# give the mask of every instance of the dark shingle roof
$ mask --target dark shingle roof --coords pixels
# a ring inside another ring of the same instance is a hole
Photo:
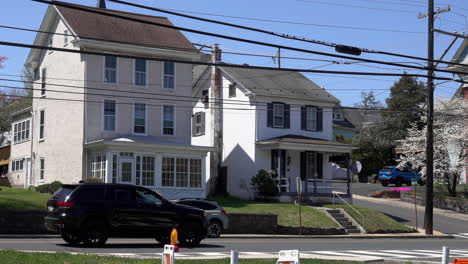
[[[55,6],[63,16],[66,21],[76,34],[81,38],[95,38],[122,42],[137,43],[143,46],[160,46],[175,49],[181,49],[196,52],[198,51],[185,36],[180,31],[163,27],[131,21],[119,18],[102,15],[60,6]],[[102,9],[93,7],[78,5],[74,5],[92,10],[97,10],[112,14],[122,15],[143,20],[169,25],[173,25],[167,18],[163,17],[145,15],[107,9]]]

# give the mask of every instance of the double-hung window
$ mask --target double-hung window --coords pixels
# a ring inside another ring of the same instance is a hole
[[[104,82],[109,83],[116,83],[117,81],[117,57],[115,56],[105,56],[105,71]]]
[[[90,172],[89,176],[92,178],[97,178],[101,179],[105,182],[106,174],[106,155],[104,154],[98,154],[90,156]]]
[[[309,130],[313,131],[317,130],[317,108],[313,107],[306,107],[306,129]]]
[[[135,103],[134,108],[134,133],[137,134],[145,134],[146,132],[146,105],[141,103]]]
[[[162,134],[165,135],[174,135],[175,129],[175,106],[165,105],[163,107],[163,129]]]
[[[116,104],[115,100],[104,100],[104,130],[109,131],[114,131],[116,126]]]
[[[166,89],[175,89],[175,64],[172,62],[163,62],[163,88]]]
[[[162,157],[162,185],[163,187],[200,188],[202,180],[202,163],[201,159],[178,158],[172,157]]]
[[[14,136],[14,140],[13,141],[14,143],[18,143],[23,142],[29,140],[30,134],[30,120],[25,120],[14,124],[13,132]]]
[[[40,175],[40,180],[44,180],[45,170],[45,160],[44,158],[40,158],[40,170],[39,177]]]
[[[199,113],[195,113],[193,118],[192,131],[193,136],[200,136],[205,134],[205,113],[203,112],[197,112]]]
[[[24,163],[24,159],[20,159],[22,160],[18,160],[12,161],[11,166],[11,172],[19,171],[23,170]]]
[[[41,96],[45,96],[46,92],[46,78],[47,72],[46,68],[44,68],[42,69],[41,80]]]
[[[276,127],[280,127],[280,128],[284,127],[284,105],[282,104],[273,104],[273,126]]]
[[[40,111],[39,134],[39,139],[42,140],[44,139],[44,135],[45,131],[44,132],[45,126],[45,111],[43,110]]]
[[[135,85],[138,86],[146,86],[147,84],[147,61],[144,59],[135,59]]]

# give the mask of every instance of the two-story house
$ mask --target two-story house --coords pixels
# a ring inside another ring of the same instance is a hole
[[[349,145],[333,141],[332,117],[333,107],[339,100],[301,74],[294,72],[238,68],[227,65],[215,67],[199,66],[194,68],[193,95],[202,99],[195,104],[192,128],[192,142],[198,145],[214,146],[215,150],[210,155],[211,180],[210,184],[215,186],[218,191],[225,191],[231,195],[249,200],[255,196],[250,183],[252,178],[261,169],[276,171],[279,192],[278,201],[287,201],[297,196],[296,179],[301,179],[304,196],[316,201],[320,197],[330,197],[335,183],[345,195],[350,196],[350,178],[334,179],[334,172],[331,161],[341,158],[348,159],[353,148]],[[214,45],[212,58],[212,62],[221,62],[221,50]]]
[[[192,94],[192,65],[152,60],[147,58],[198,61],[203,56],[180,31],[60,6],[50,5],[40,27],[41,32],[53,32],[54,34],[38,33],[34,45],[45,45],[81,51],[92,51],[110,53],[103,56],[46,50],[32,49],[26,63],[35,73],[34,98],[29,120],[14,129],[15,133],[20,128],[21,141],[13,144],[12,153],[29,143],[29,155],[20,158],[31,161],[31,166],[11,164],[11,171],[19,170],[23,175],[11,179],[16,183],[24,179],[26,186],[59,181],[63,183],[76,183],[85,178],[100,178],[104,182],[135,184],[156,189],[168,198],[195,197],[206,197],[205,184],[207,176],[205,168],[205,158],[210,148],[206,146],[194,146],[191,142],[191,127],[192,105],[190,98]],[[98,1],[98,7],[84,7],[88,9],[171,25],[167,18],[138,14],[106,9],[102,1]],[[137,57],[133,58],[120,57],[120,54]],[[23,129],[29,132],[23,137]]]

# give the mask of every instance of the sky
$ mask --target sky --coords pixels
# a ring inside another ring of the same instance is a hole
[[[160,8],[202,13],[194,15],[301,37],[369,49],[423,57],[427,57],[427,18],[418,19],[418,13],[427,13],[427,0],[238,0],[234,1],[218,0],[126,0],[140,4]],[[383,104],[389,95],[389,89],[399,77],[361,76],[352,76],[306,73],[308,78],[334,95],[346,106],[351,106],[361,100],[361,91],[372,91]],[[172,23],[178,26],[301,48],[324,52],[335,53],[334,48],[291,40],[282,39],[277,37],[189,19],[131,7],[107,1],[107,8],[168,17]],[[367,63],[357,63],[349,64],[350,60],[282,50],[280,56],[332,60],[340,62],[340,64],[320,61],[281,59],[281,67],[329,70],[383,72],[407,72],[425,74],[424,71]],[[245,63],[252,65],[278,67],[274,58],[277,49],[183,32],[190,41],[210,45],[217,42],[224,52],[244,52],[272,56],[268,58],[223,54],[222,61],[232,63]],[[10,1],[2,0],[1,7],[0,25],[13,26],[38,29],[44,16],[47,5],[29,0],[18,0]],[[434,27],[448,31],[468,32],[468,0],[436,0],[436,8],[445,9],[449,3],[452,10],[437,17]],[[29,49],[0,46],[0,56],[5,56],[9,58],[0,70],[0,74],[20,75],[25,61],[29,53]],[[0,40],[5,41],[27,43],[32,44],[36,34],[0,28]],[[454,93],[460,84],[453,82],[448,82],[436,86],[436,96],[450,98]],[[435,33],[435,57],[438,58],[448,46],[453,37]],[[358,57],[397,62],[408,62],[413,60],[396,57],[365,53]],[[65,0],[74,3],[95,6],[97,0]],[[459,39],[444,59],[449,61],[461,43]],[[439,76],[453,77],[449,74],[438,73]]]

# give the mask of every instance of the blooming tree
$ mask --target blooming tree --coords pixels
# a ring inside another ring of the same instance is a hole
[[[7,59],[7,57],[1,56],[0,57],[0,69],[2,69],[4,67],[3,64]]]
[[[439,99],[434,108],[434,179],[436,183],[446,184],[450,196],[456,196],[456,187],[458,183],[465,166],[466,150],[467,145],[464,126],[467,115],[467,109],[461,98],[451,100]],[[414,124],[408,130],[408,135],[402,142],[401,148],[404,153],[401,158],[400,167],[404,166],[409,163],[414,167],[421,168],[425,171],[426,153],[426,131],[427,125],[418,128],[418,124]],[[423,115],[422,120],[426,124],[427,116]]]

